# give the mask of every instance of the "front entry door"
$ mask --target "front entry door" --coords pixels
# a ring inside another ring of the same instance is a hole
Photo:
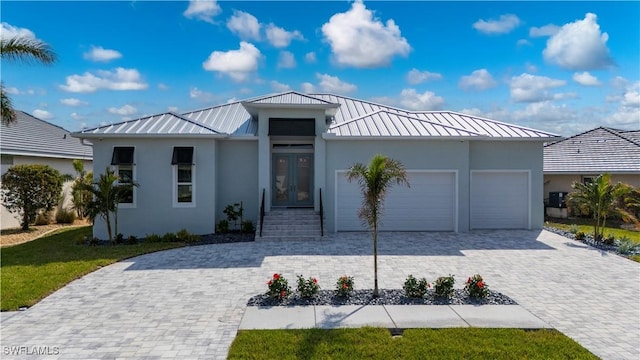
[[[313,153],[304,154],[286,153],[273,154],[272,173],[273,173],[272,182],[272,192],[273,196],[272,203],[273,206],[295,207],[306,207],[313,206]]]

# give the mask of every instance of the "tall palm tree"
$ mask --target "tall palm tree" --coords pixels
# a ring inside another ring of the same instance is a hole
[[[379,154],[372,158],[368,167],[360,162],[355,164],[347,171],[347,178],[349,182],[356,180],[359,185],[363,195],[363,202],[358,214],[359,217],[372,233],[373,239],[374,265],[374,297],[379,297],[378,282],[377,252],[378,232],[385,197],[388,191],[393,184],[409,186],[406,172],[402,164],[398,161]]]
[[[57,56],[49,45],[35,38],[21,36],[17,36],[10,39],[0,39],[0,60],[5,60],[28,63],[36,62],[48,65],[56,61]],[[0,84],[1,112],[1,116],[3,124],[9,124],[16,121],[16,115],[12,105],[11,99],[5,91],[4,86]]]
[[[575,182],[571,185],[574,191],[569,194],[569,198],[570,202],[579,207],[586,209],[593,216],[594,222],[594,231],[593,236],[596,241],[602,240],[607,218],[615,213],[617,213],[626,218],[630,215],[622,211],[616,204],[616,200],[623,197],[628,189],[620,183],[612,184],[610,178],[610,174],[601,174],[590,182],[583,183]]]

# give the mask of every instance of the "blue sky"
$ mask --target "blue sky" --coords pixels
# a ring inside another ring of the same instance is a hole
[[[73,131],[167,111],[184,112],[279,91],[330,92],[409,109],[458,111],[567,135],[602,126],[629,129],[640,129],[640,2],[475,2],[291,1],[278,2],[262,1],[160,1],[61,2],[1,1],[1,37],[31,36],[50,44],[60,58],[51,67],[2,61],[2,82],[14,101],[15,107]]]

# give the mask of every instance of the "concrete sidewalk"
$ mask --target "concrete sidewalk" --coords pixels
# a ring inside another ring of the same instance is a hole
[[[286,306],[264,307],[248,306],[240,323],[239,330],[264,329],[292,329],[317,328],[350,328],[368,326],[387,328],[440,328],[463,327],[504,328],[521,328],[530,329],[551,328],[548,324],[518,305],[353,305],[344,306]]]

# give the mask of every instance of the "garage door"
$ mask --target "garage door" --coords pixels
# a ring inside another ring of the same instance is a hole
[[[408,179],[411,187],[394,185],[387,195],[384,205],[384,210],[380,230],[385,231],[456,231],[456,173],[452,171],[448,172],[424,172],[408,171]],[[365,229],[357,215],[362,203],[362,196],[357,182],[348,183],[344,172],[339,172],[337,177],[336,224],[338,231],[361,231]]]
[[[529,173],[525,171],[519,172],[507,171],[503,172],[493,171],[471,171],[471,214],[470,225],[472,229],[524,229],[529,228]]]

